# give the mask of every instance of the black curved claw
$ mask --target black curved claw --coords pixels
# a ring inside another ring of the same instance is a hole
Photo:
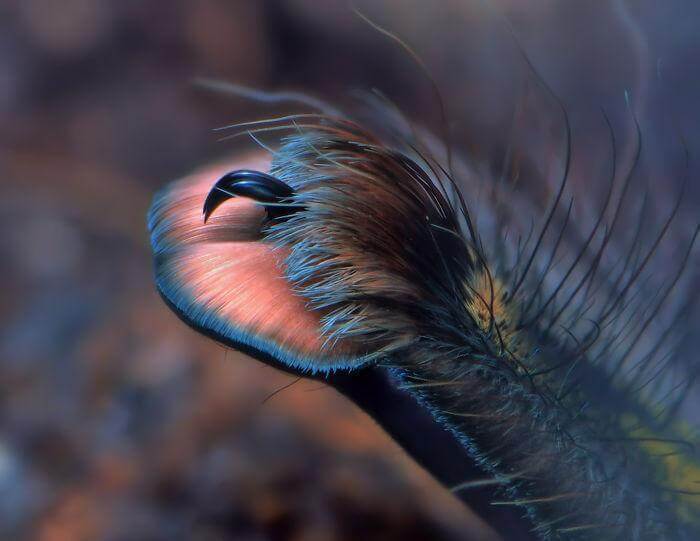
[[[208,194],[203,206],[204,222],[206,222],[211,215],[222,203],[231,198],[238,196],[248,197],[264,204],[269,203],[265,206],[269,219],[286,216],[300,209],[298,206],[278,205],[294,195],[294,190],[285,183],[270,175],[262,172],[251,170],[237,170],[228,173],[217,181]]]

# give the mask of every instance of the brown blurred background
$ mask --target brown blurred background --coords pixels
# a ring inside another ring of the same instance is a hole
[[[408,459],[367,417],[323,385],[302,380],[265,399],[294,379],[197,336],[173,316],[154,292],[144,214],[157,187],[212,159],[250,147],[250,142],[219,142],[213,128],[282,111],[194,88],[192,80],[203,75],[262,88],[303,90],[346,104],[353,90],[379,88],[415,120],[439,131],[439,114],[429,82],[404,51],[362,22],[344,1],[284,0],[123,1],[93,0],[5,0],[0,6],[0,265],[3,281],[0,309],[0,536],[1,540],[226,540],[484,539],[488,536],[471,514]],[[623,146],[630,139],[623,92],[628,89],[647,135],[646,173],[672,169],[683,160],[676,133],[682,133],[691,151],[700,147],[697,98],[700,90],[700,4],[691,1],[601,2],[503,0],[490,2],[463,0],[356,2],[362,11],[407,40],[427,63],[444,95],[455,145],[486,170],[498,170],[508,142],[542,150],[558,142],[556,107],[538,90],[499,13],[505,14],[534,64],[570,109],[578,151],[574,158],[578,179],[600,172],[593,143],[601,136],[600,106],[609,110]],[[520,132],[512,131],[514,111],[524,93],[532,94]],[[698,198],[697,181],[689,194]]]

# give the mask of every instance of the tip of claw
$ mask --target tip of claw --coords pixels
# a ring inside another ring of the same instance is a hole
[[[236,196],[236,194],[221,189],[219,186],[215,185],[208,194],[204,202],[202,211],[204,224],[206,224],[208,220],[213,213],[222,203],[228,199]]]

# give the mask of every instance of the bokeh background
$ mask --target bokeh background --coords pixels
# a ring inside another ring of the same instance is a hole
[[[191,84],[196,77],[210,77],[270,90],[289,89],[308,91],[337,103],[349,103],[355,90],[379,89],[415,120],[439,132],[440,118],[431,84],[405,51],[360,20],[345,1],[289,0],[113,1],[105,0],[4,0],[0,5],[0,265],[0,539],[55,541],[106,540],[352,540],[493,539],[474,516],[421,470],[360,411],[319,382],[299,381],[196,335],[170,314],[153,289],[145,213],[156,188],[211,160],[251,148],[250,141],[218,142],[217,126],[285,112],[281,109],[203,90]],[[538,159],[560,143],[561,121],[515,45],[509,25],[540,74],[567,105],[575,132],[574,175],[585,191],[584,179],[599,174],[600,107],[610,112],[623,150],[630,140],[630,120],[624,97],[626,89],[645,132],[644,173],[670,186],[683,157],[681,134],[692,157],[700,147],[700,4],[691,0],[582,2],[546,0],[387,0],[355,3],[365,14],[403,37],[424,60],[443,94],[455,146],[486,171],[498,171],[509,143],[524,151],[523,178],[538,177]],[[690,182],[688,198],[698,201],[698,182]],[[690,178],[700,170],[691,160]]]

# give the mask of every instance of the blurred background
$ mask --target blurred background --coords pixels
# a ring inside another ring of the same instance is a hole
[[[4,0],[0,5],[0,262],[3,280],[0,315],[0,540],[219,540],[492,539],[481,523],[421,470],[359,410],[319,382],[298,381],[239,354],[225,350],[187,329],[163,304],[153,288],[145,215],[155,189],[207,162],[252,147],[246,140],[219,142],[215,127],[285,111],[196,88],[194,78],[209,77],[270,90],[305,90],[339,104],[349,102],[355,90],[381,89],[413,120],[440,131],[440,115],[430,83],[405,51],[360,20],[345,1],[285,0],[115,1],[103,0]],[[357,0],[357,8],[410,43],[432,72],[445,100],[454,145],[485,171],[498,171],[509,143],[528,156],[542,156],[561,146],[561,118],[530,72],[510,33],[515,33],[540,75],[565,102],[574,128],[574,177],[585,192],[587,178],[600,175],[601,106],[610,114],[623,150],[631,139],[625,90],[645,132],[644,175],[669,185],[684,160],[681,134],[692,157],[700,147],[700,4],[691,0],[603,2],[496,0]],[[523,161],[524,179],[538,177],[537,159]],[[691,181],[687,198],[698,202],[699,183]],[[691,161],[689,178],[695,177],[699,166]],[[697,215],[697,203],[683,212]]]

